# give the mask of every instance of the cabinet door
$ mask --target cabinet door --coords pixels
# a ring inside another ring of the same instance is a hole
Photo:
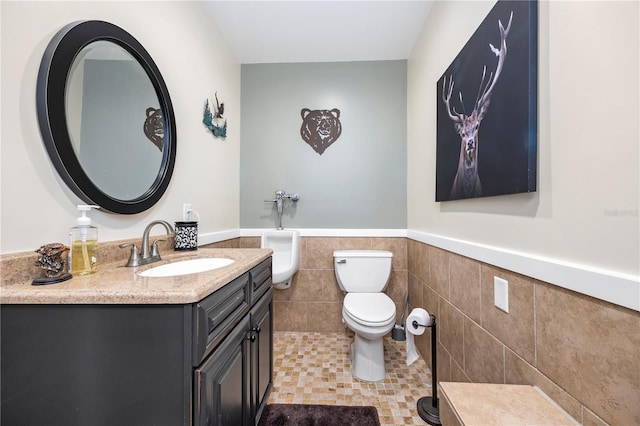
[[[251,391],[252,417],[256,424],[259,422],[260,416],[272,387],[273,369],[273,320],[272,309],[273,289],[270,289],[260,300],[251,311],[252,324],[251,355]]]
[[[249,417],[250,406],[249,401],[249,370],[248,335],[250,319],[247,315],[213,353],[194,373],[194,424],[200,426],[241,426],[251,424]]]

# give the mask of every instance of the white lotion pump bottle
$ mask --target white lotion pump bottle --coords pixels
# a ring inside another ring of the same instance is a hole
[[[91,225],[91,219],[86,214],[93,208],[99,208],[99,206],[91,205],[78,205],[77,208],[82,214],[76,221],[77,225],[69,229],[69,235],[70,245],[71,249],[69,253],[69,272],[73,275],[85,275],[93,273],[97,271],[97,249],[98,231],[97,227]]]

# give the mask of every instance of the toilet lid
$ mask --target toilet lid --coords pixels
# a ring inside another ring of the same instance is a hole
[[[354,319],[364,323],[374,324],[379,323],[381,324],[386,323],[395,318],[396,310],[395,304],[385,293],[348,293],[344,299],[343,306],[346,312]]]

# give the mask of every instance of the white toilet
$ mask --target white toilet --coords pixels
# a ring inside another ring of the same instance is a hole
[[[267,230],[262,232],[261,243],[261,248],[269,248],[273,250],[272,261],[272,280],[275,289],[288,289],[291,285],[292,278],[299,266],[300,252],[300,235],[299,231],[293,230]]]
[[[343,321],[356,335],[351,347],[352,376],[370,382],[384,380],[386,373],[384,357],[383,337],[392,330],[396,319],[396,310],[395,303],[383,292],[387,285],[390,277],[393,254],[389,251],[373,250],[345,250],[333,252],[336,278],[341,289],[346,292],[343,304]]]

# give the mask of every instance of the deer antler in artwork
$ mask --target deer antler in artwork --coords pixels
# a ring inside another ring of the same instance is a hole
[[[506,39],[510,30],[513,16],[511,11],[509,22],[505,29],[500,20],[498,21],[501,39],[499,48],[494,47],[490,42],[489,46],[492,52],[497,56],[498,60],[495,72],[491,73],[486,81],[487,68],[484,66],[481,80],[473,111],[469,115],[457,112],[450,102],[454,87],[454,81],[451,76],[448,86],[446,75],[443,81],[443,98],[449,118],[453,121],[455,130],[461,138],[461,144],[458,168],[451,191],[450,199],[477,197],[482,196],[482,188],[478,173],[478,133],[479,127],[488,109],[492,92],[498,79],[502,72],[507,52]],[[460,105],[463,105],[463,95],[459,92]]]

